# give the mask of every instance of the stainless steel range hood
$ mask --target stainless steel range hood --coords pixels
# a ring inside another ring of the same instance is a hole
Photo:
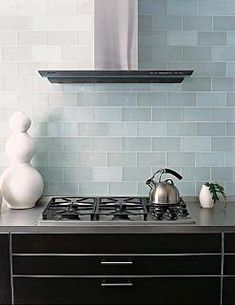
[[[94,18],[93,62],[93,70],[60,71],[50,70],[39,71],[40,75],[48,78],[48,80],[54,83],[76,83],[135,82],[182,82],[185,76],[191,75],[193,71],[189,70],[166,71],[160,70],[138,70],[138,0],[94,0],[94,10],[93,14]]]

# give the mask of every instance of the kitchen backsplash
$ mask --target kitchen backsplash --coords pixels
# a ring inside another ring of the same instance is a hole
[[[45,194],[94,195],[109,194],[126,195],[148,194],[144,182],[157,168],[166,166],[178,170],[185,178],[177,184],[184,195],[197,195],[202,182],[209,180],[223,183],[228,194],[234,194],[235,182],[235,1],[217,0],[139,0],[139,58],[140,68],[161,69],[195,69],[194,75],[180,84],[90,84],[54,85],[41,78],[36,71],[40,69],[78,69],[91,68],[93,63],[93,26],[92,22],[93,0],[0,0],[0,166],[2,171],[8,163],[4,151],[4,144],[10,133],[7,123],[9,117],[17,108],[27,112],[33,119],[33,126],[30,131],[37,141],[37,153],[33,161],[42,174],[46,183]]]

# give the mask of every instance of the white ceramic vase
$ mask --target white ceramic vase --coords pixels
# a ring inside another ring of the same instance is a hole
[[[39,172],[31,166],[30,161],[35,152],[35,144],[33,140],[27,132],[27,131],[31,125],[31,120],[25,113],[18,111],[13,114],[9,121],[9,124],[13,132],[13,134],[6,144],[5,149],[7,155],[11,161],[10,165],[3,173],[0,182],[0,187],[2,190],[2,195],[9,208],[14,209],[23,209],[32,208],[41,196],[43,191],[44,185],[43,180]]]
[[[1,211],[2,201],[2,194],[0,189],[0,209]]]
[[[214,203],[212,197],[212,196],[209,190],[209,187],[203,184],[200,192],[199,197],[200,204],[202,208],[212,208],[214,207]]]

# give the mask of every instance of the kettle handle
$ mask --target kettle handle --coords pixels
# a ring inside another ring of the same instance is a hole
[[[180,174],[170,169],[166,169],[168,168],[164,169],[164,173],[168,173],[173,175],[179,179],[180,180],[183,178]]]

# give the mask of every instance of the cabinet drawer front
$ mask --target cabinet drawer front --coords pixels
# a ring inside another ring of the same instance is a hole
[[[235,255],[225,255],[224,260],[224,274],[227,275],[234,275],[235,277]]]
[[[115,278],[109,279],[91,278],[14,278],[14,286],[15,304],[97,304],[95,305],[104,304],[127,304],[144,305],[148,304],[163,305],[167,304],[182,305],[202,305],[219,304],[220,278]]]
[[[235,277],[231,277],[227,278],[224,278],[223,296],[223,305],[234,305],[235,303],[235,295],[234,291],[235,283]]]
[[[12,239],[12,245],[13,253],[93,253],[111,253],[115,254],[124,253],[204,253],[220,253],[221,249],[221,234],[210,234],[96,234],[17,234],[13,234]]]
[[[107,257],[109,256],[13,256],[13,274],[18,275],[65,275],[69,274],[74,275],[147,275],[173,275],[177,274],[188,275],[220,275],[220,261],[221,259],[219,255],[209,256],[201,256],[197,255],[187,256],[121,256],[117,257],[113,256]]]
[[[235,233],[226,233],[224,239],[224,249],[225,253],[235,253]]]

